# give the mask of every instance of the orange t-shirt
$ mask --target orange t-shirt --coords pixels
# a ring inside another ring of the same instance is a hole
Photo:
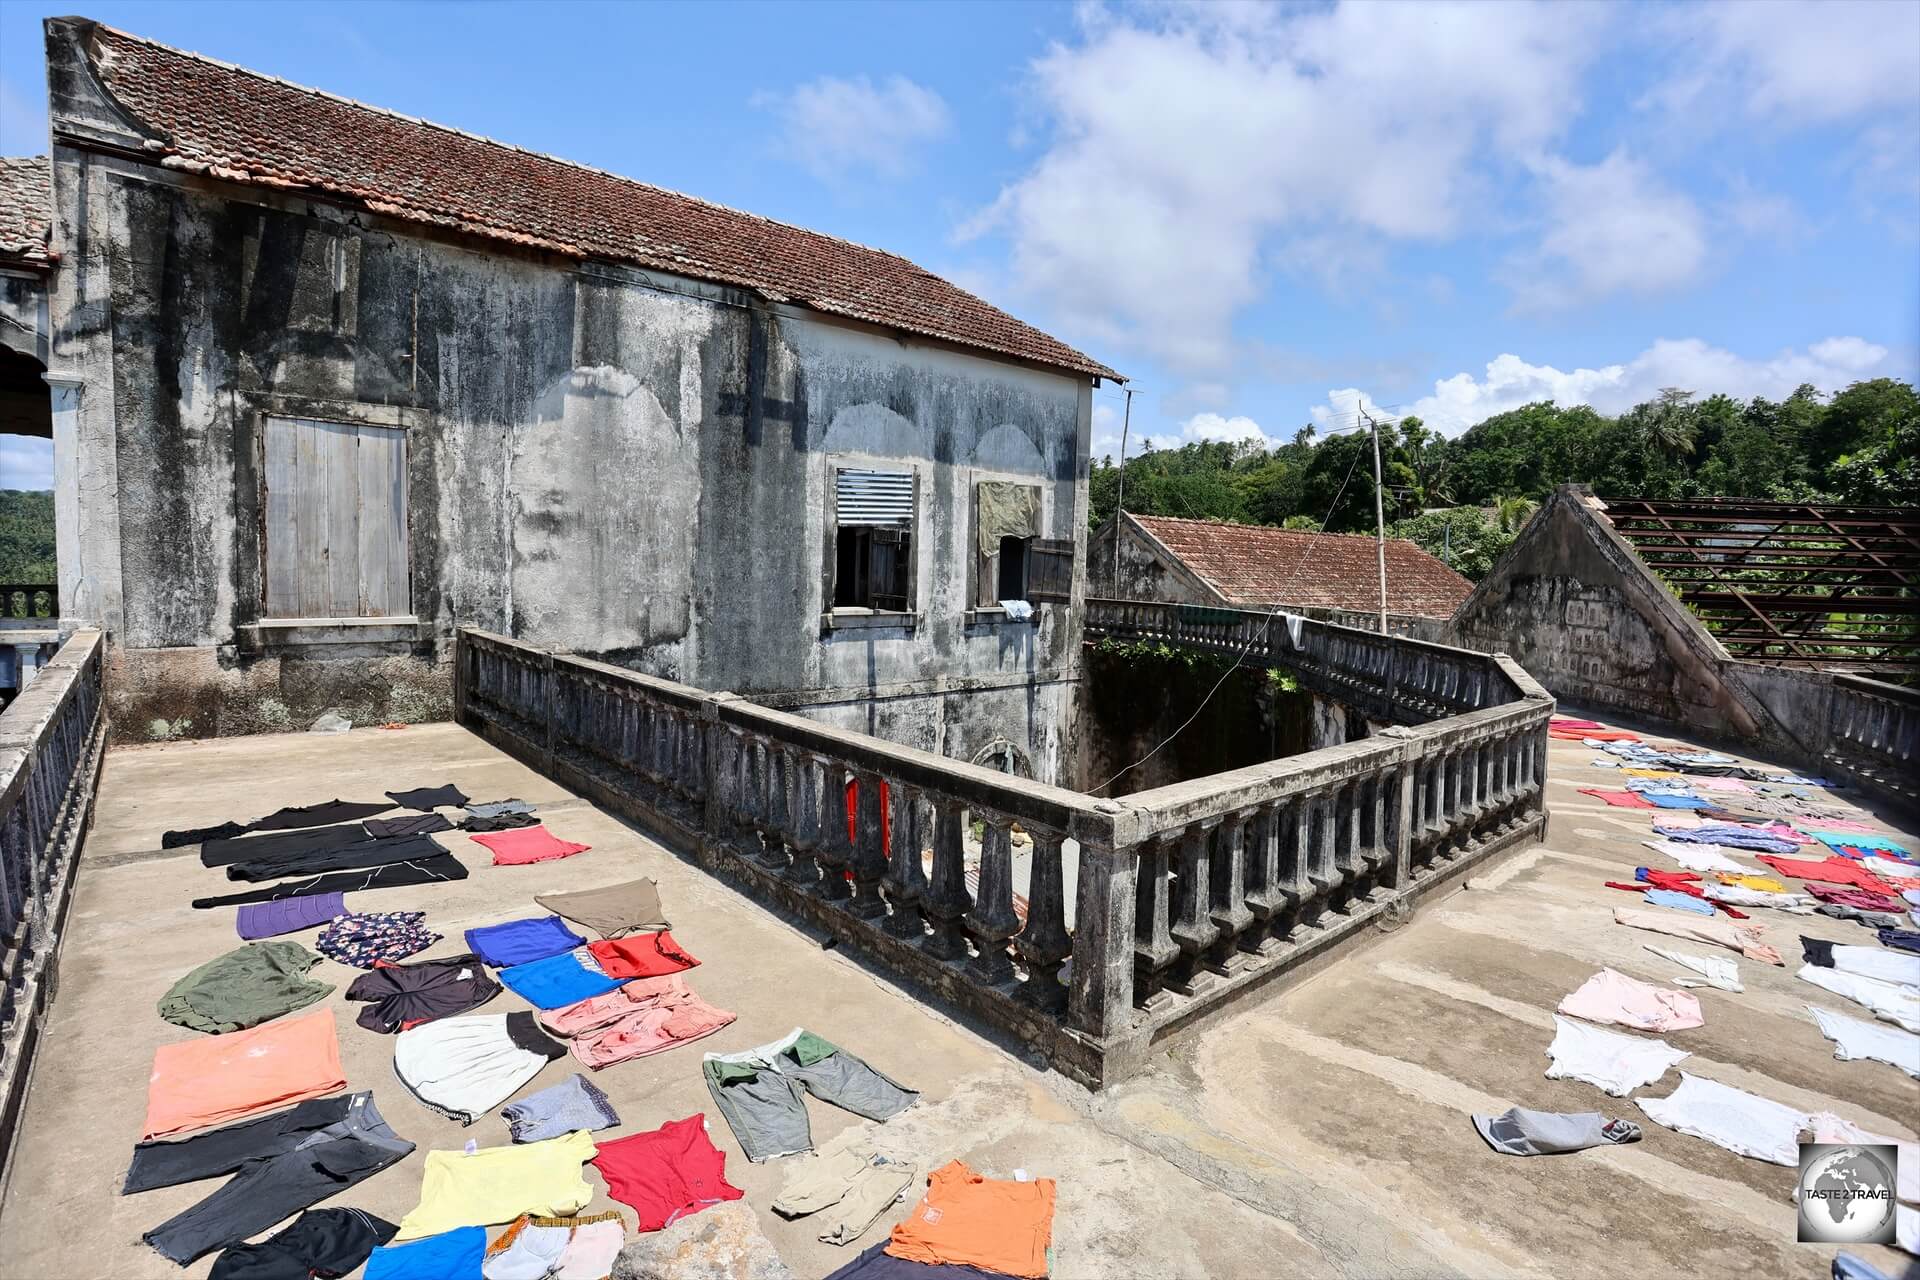
[[[1030,1280],[1043,1280],[1049,1272],[1048,1254],[1055,1200],[1055,1181],[1046,1177],[1027,1182],[986,1179],[957,1159],[930,1173],[928,1193],[908,1217],[895,1226],[884,1252],[899,1258],[931,1264],[965,1264]]]
[[[142,1139],[163,1137],[226,1123],[345,1088],[333,1011],[329,1007],[306,1015],[266,1023],[248,1030],[160,1046],[156,1051],[149,1086],[149,1102]]]

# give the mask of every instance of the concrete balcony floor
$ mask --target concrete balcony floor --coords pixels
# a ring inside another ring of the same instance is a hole
[[[918,1154],[924,1171],[956,1156],[997,1177],[1021,1168],[1059,1179],[1055,1277],[1622,1276],[1802,1277],[1823,1272],[1834,1248],[1793,1244],[1792,1173],[1650,1124],[1634,1105],[1577,1082],[1544,1080],[1553,1006],[1601,966],[1665,984],[1675,967],[1644,949],[1657,938],[1611,924],[1611,908],[1634,900],[1600,884],[1645,862],[1646,813],[1604,808],[1574,788],[1618,782],[1577,745],[1555,743],[1551,761],[1552,846],[1519,852],[1454,893],[1156,1060],[1150,1073],[1093,1098],[717,882],[676,854],[452,725],[121,748],[108,757],[48,1027],[0,1220],[5,1275],[37,1278],[205,1276],[210,1258],[182,1271],[139,1243],[140,1233],[215,1189],[215,1181],[121,1197],[116,1193],[143,1116],[153,1049],[192,1035],[159,1020],[154,1002],[180,974],[236,945],[231,909],[192,911],[189,899],[227,884],[189,851],[158,851],[160,832],[315,802],[451,781],[478,800],[518,796],[538,804],[553,830],[594,850],[557,863],[495,869],[457,832],[441,836],[473,870],[465,882],[360,895],[360,910],[422,909],[446,939],[426,955],[456,953],[464,928],[534,913],[533,894],[654,876],[678,940],[705,963],[689,975],[699,993],[740,1018],[708,1041],[596,1073],[625,1122],[609,1138],[705,1111],[734,1181],[796,1276],[819,1277],[851,1256],[769,1209],[786,1168],[747,1164],[705,1092],[698,1056],[758,1044],[804,1024],[923,1092],[922,1102],[876,1135]],[[1757,911],[1791,968],[1740,962],[1746,993],[1699,992],[1708,1025],[1665,1037],[1695,1054],[1687,1069],[1808,1110],[1831,1109],[1881,1132],[1913,1137],[1915,1083],[1880,1062],[1839,1062],[1801,1007],[1808,1002],[1866,1015],[1792,977],[1799,933],[1870,945],[1872,934],[1854,923]],[[356,1007],[333,995],[349,1087],[373,1090],[388,1121],[420,1150],[339,1199],[396,1221],[415,1204],[426,1150],[509,1141],[497,1115],[464,1128],[423,1108],[392,1077],[392,1040],[352,1025]],[[1624,1116],[1643,1123],[1647,1138],[1635,1146],[1532,1161],[1495,1155],[1476,1136],[1467,1115],[1514,1105]],[[817,1103],[811,1110],[817,1144],[868,1123]],[[1906,1259],[1886,1248],[1856,1249],[1891,1275]],[[356,972],[327,960],[314,973],[344,989]],[[563,1057],[526,1088],[555,1084],[578,1065]],[[589,1165],[593,1212],[614,1208]],[[1679,1081],[1672,1072],[1640,1095],[1665,1096]],[[486,1012],[525,1007],[504,992]],[[901,1207],[858,1243],[878,1241]]]

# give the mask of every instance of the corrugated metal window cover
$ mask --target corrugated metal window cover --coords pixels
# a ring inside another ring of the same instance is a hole
[[[911,471],[889,471],[869,469],[843,468],[837,470],[836,489],[836,518],[840,525],[910,528],[913,520],[914,476]]]

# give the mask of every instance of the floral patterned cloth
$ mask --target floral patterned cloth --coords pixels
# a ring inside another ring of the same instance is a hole
[[[396,962],[434,945],[443,936],[424,927],[425,911],[402,911],[397,912],[347,913],[336,918],[319,936],[315,945],[320,952],[341,963],[371,970],[379,961]]]

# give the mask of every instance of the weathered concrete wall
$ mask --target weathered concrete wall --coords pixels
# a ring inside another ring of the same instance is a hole
[[[0,343],[45,365],[49,357],[48,328],[48,295],[45,276],[35,272],[0,270]]]
[[[61,577],[84,581],[122,656],[116,726],[138,734],[158,720],[202,735],[250,731],[331,703],[384,720],[444,706],[448,639],[455,624],[476,625],[711,688],[767,696],[914,742],[932,732],[950,751],[1000,736],[1027,745],[1047,777],[1070,755],[1079,622],[1066,606],[1040,606],[1037,625],[969,619],[973,480],[1012,476],[1043,486],[1042,536],[1083,540],[1090,390],[1086,380],[900,339],[698,282],[436,238],[370,216],[61,146],[55,149],[56,240],[67,256],[54,294],[55,372],[76,380],[78,546]],[[289,654],[253,643],[261,612],[260,438],[265,417],[281,413],[406,428],[412,601],[418,634],[379,648],[388,701],[336,650]],[[915,626],[822,633],[830,549],[825,502],[836,463],[908,465],[921,474]],[[102,116],[79,79],[55,67],[55,127],[95,128]]]
[[[1094,597],[1208,605],[1224,605],[1224,598],[1194,574],[1184,569],[1156,547],[1135,523],[1123,516],[1103,524],[1088,540],[1087,594]],[[1115,540],[1119,545],[1116,564]]]

